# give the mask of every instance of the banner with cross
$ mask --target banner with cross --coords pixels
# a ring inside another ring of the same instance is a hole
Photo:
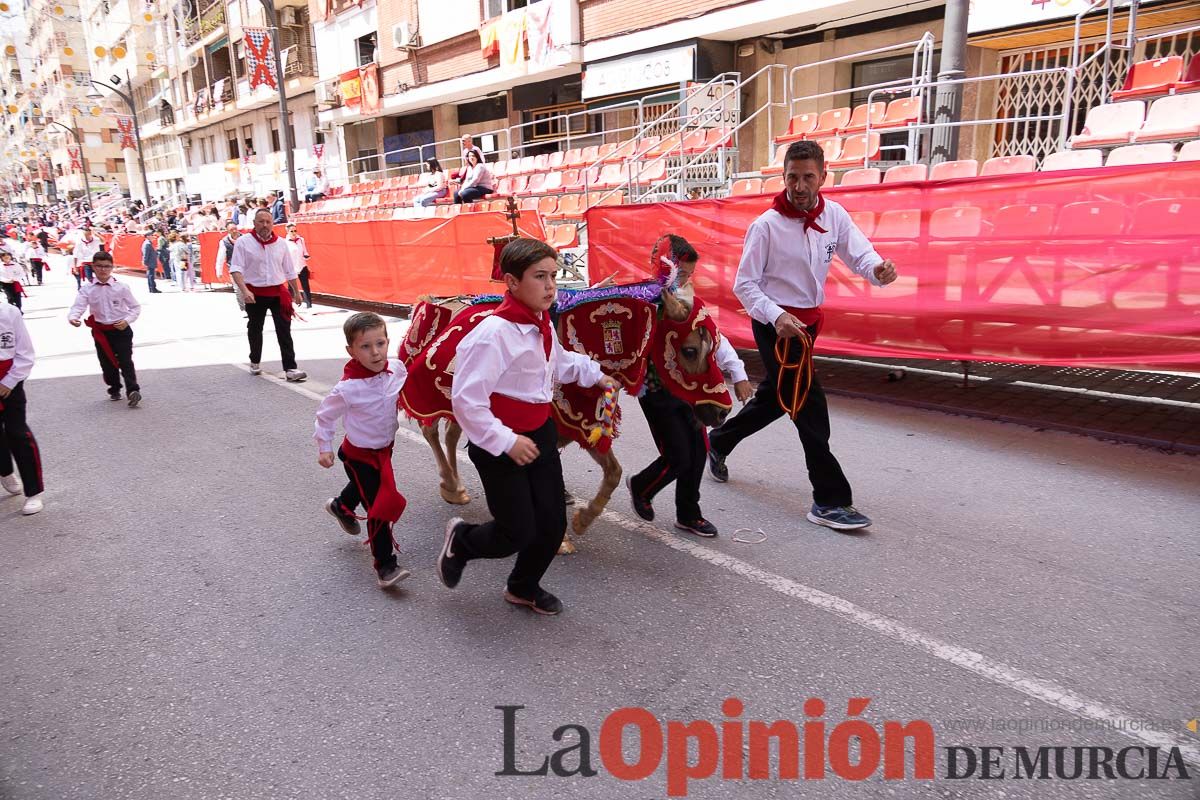
[[[265,28],[244,28],[246,71],[249,76],[249,87],[251,91],[264,84],[273,89],[277,89],[277,77],[270,29]]]
[[[313,149],[315,160],[318,164],[322,163],[325,146],[323,143],[318,143],[313,145]]]
[[[134,120],[132,116],[124,115],[117,115],[116,120],[117,127],[120,135],[120,149],[132,149],[136,148],[136,142],[133,130],[133,126]]]

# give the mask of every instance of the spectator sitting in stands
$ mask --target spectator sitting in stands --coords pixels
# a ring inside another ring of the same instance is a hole
[[[421,177],[426,179],[428,189],[417,195],[414,199],[414,207],[423,207],[433,205],[435,200],[447,196],[449,192],[445,173],[436,158],[431,158],[426,161],[427,174]]]
[[[473,144],[473,139],[471,134],[464,134],[461,138],[462,151],[461,154],[461,166],[450,177],[455,180],[464,180],[468,170],[468,154],[472,152],[476,153],[480,163],[485,163],[484,155],[481,149]]]
[[[324,199],[328,189],[328,182],[324,175],[321,167],[315,167],[306,184],[306,202],[315,202]]]
[[[470,203],[480,199],[493,192],[495,184],[494,178],[489,168],[483,163],[477,149],[467,151],[467,168],[465,176],[459,190],[455,192],[454,199],[456,203]]]

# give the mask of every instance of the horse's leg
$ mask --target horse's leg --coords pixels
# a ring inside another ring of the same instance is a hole
[[[446,495],[446,484],[443,484],[442,491],[443,498],[453,504],[465,504],[470,502],[470,496],[462,482],[458,471],[457,454],[457,446],[461,437],[462,429],[456,421],[448,421],[444,438],[449,472],[449,484],[452,488],[451,490],[452,498]]]
[[[587,529],[604,510],[620,482],[622,469],[613,449],[604,454],[589,448],[587,452],[602,469],[603,473],[601,484],[595,497],[583,507],[577,510],[572,520],[572,529],[576,535],[583,535]]]
[[[440,479],[439,491],[444,500],[453,503],[455,498],[449,462],[443,450],[439,435],[439,424],[421,425],[421,432],[434,455]]]

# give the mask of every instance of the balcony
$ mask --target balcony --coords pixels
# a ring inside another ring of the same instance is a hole
[[[227,24],[224,0],[211,0],[202,6],[198,16],[187,20],[183,35],[185,46],[190,48],[200,43],[203,39]]]
[[[306,46],[297,44],[288,47],[281,51],[281,59],[284,65],[284,78],[317,78],[316,48],[312,46]]]

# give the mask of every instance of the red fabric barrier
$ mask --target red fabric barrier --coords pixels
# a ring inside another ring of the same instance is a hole
[[[451,296],[499,291],[490,278],[494,249],[485,239],[512,233],[511,224],[502,212],[482,212],[439,218],[344,223],[340,222],[300,223],[297,231],[307,241],[312,291],[375,301],[411,304],[421,295]],[[539,214],[523,212],[517,224],[524,235],[545,240],[545,231]]]
[[[228,265],[223,269],[221,277],[217,277],[215,268],[219,244],[225,234],[221,232],[204,232],[197,235],[200,252],[200,284],[230,284],[231,280],[229,276]]]
[[[144,267],[141,260],[141,248],[144,240],[144,236],[124,233],[116,233],[111,236],[106,246],[113,256],[114,266],[128,269],[144,271]]]
[[[1173,163],[828,190],[827,197],[847,207],[884,258],[893,258],[901,277],[889,287],[875,288],[835,261],[826,285],[826,320],[817,350],[852,355],[1200,370],[1200,162]],[[740,347],[753,347],[748,317],[732,291],[746,227],[771,204],[769,195],[718,200],[595,208],[588,212],[589,270],[593,282],[614,273],[624,282],[652,276],[648,256],[655,239],[666,231],[686,237],[701,254],[694,280],[699,294],[716,310],[720,329]]]

